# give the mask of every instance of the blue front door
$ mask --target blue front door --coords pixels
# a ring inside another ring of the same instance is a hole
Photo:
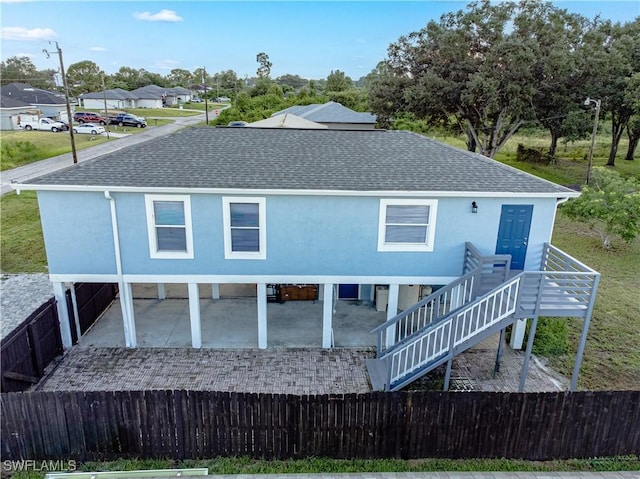
[[[508,254],[512,255],[511,270],[523,270],[525,261],[532,217],[533,205],[503,205],[501,215],[496,250],[496,254]]]
[[[358,284],[340,284],[339,286],[338,299],[358,299]]]

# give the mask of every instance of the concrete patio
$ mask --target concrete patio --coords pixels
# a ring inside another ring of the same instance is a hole
[[[202,348],[258,348],[257,302],[255,297],[227,298],[213,300],[201,297],[200,304]],[[160,300],[139,293],[134,303],[137,344],[138,348],[155,348],[160,347],[191,348],[191,332],[189,306],[187,299],[169,298]],[[322,347],[322,325],[323,305],[322,301],[291,301],[283,303],[267,303],[267,346],[293,348]],[[375,346],[376,337],[368,332],[386,320],[386,312],[379,312],[367,301],[344,301],[337,301],[333,318],[333,329],[334,347],[360,347]],[[83,347],[125,347],[125,342],[120,302],[118,298],[103,315],[81,339],[79,345]]]

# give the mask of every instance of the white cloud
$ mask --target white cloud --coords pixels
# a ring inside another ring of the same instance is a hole
[[[137,12],[133,14],[134,18],[140,20],[147,21],[176,22],[183,21],[183,18],[177,15],[175,11],[166,9],[163,9],[157,13],[153,14],[149,12]]]
[[[4,40],[33,41],[49,40],[55,38],[57,35],[55,31],[49,28],[39,28],[29,29],[22,27],[2,27],[1,32],[1,38]]]
[[[158,69],[165,70],[170,70],[175,68],[181,63],[178,61],[167,59],[156,62],[153,67]]]
[[[91,46],[90,51],[97,52],[102,52],[107,51],[107,49],[103,47],[92,47]]]

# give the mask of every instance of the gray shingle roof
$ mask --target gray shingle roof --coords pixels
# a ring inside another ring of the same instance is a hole
[[[9,98],[33,105],[62,105],[66,103],[64,94],[32,87],[31,85],[24,83],[11,83],[0,88],[0,94]]]
[[[138,96],[133,94],[130,92],[120,88],[112,89],[103,92],[95,92],[87,93],[80,95],[81,98],[86,99],[104,99],[105,95],[107,100],[123,100],[130,99],[134,100],[139,98]]]
[[[570,190],[491,160],[406,131],[369,130],[365,131],[237,128],[212,128],[203,127],[189,129],[120,150],[28,182],[37,185],[65,185],[123,187],[253,189],[368,191],[496,192],[539,193],[566,196]]]
[[[336,102],[331,101],[323,104],[315,104],[303,106],[293,106],[273,114],[272,116],[285,113],[290,113],[308,120],[321,123],[353,123],[376,124],[376,115],[369,113],[364,113],[356,112]]]

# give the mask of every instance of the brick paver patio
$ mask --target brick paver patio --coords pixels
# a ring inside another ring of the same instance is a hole
[[[257,393],[318,394],[364,393],[371,390],[365,360],[375,356],[374,348],[337,348],[331,349],[309,348],[227,349],[156,348],[84,348],[75,346],[36,387],[37,390],[116,390],[183,389]],[[516,392],[524,353],[505,348],[499,373],[494,377],[493,371],[496,351],[489,349],[470,350],[454,359],[451,390]],[[531,361],[525,392],[538,392],[567,390],[566,379],[554,377],[539,364]],[[418,388],[440,389],[443,370],[439,370],[419,382]]]

